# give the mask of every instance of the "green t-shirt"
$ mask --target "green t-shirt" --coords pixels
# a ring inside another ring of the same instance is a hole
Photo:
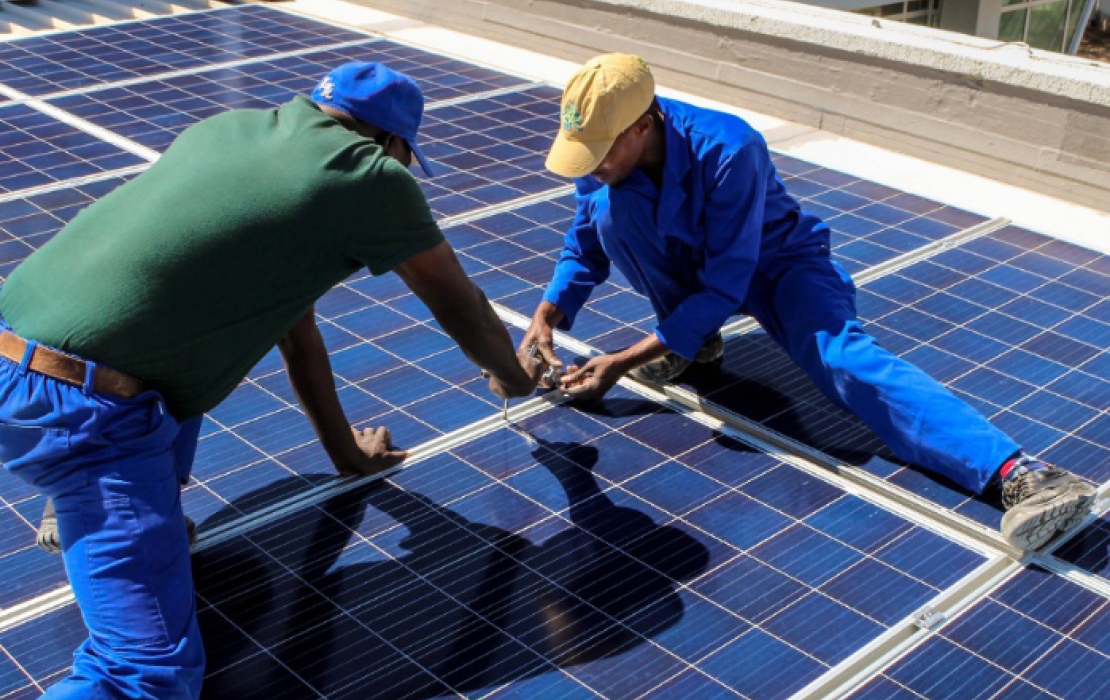
[[[181,420],[214,408],[326,291],[365,265],[377,276],[444,240],[414,177],[372,141],[348,130],[305,98],[298,98],[274,110],[235,110],[205,120],[187,129],[148,171],[88,207],[14,271],[0,292],[0,313],[17,334],[126,372],[162,393],[172,413]]]

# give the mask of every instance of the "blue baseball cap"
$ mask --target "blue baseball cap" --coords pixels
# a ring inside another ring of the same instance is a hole
[[[401,137],[413,152],[425,173],[431,178],[434,174],[429,163],[417,146],[417,135],[424,108],[424,98],[421,90],[412,79],[380,63],[368,62],[349,62],[338,67],[325,76],[312,92],[311,99],[318,104],[328,105],[361,121]]]

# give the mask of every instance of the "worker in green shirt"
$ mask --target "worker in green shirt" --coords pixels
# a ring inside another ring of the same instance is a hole
[[[502,397],[525,396],[535,388],[538,368],[518,359],[507,332],[481,291],[467,278],[407,167],[414,156],[429,171],[416,142],[424,100],[414,81],[377,63],[347,63],[328,74],[311,94],[271,110],[231,110],[187,129],[148,171],[90,206],[13,272],[0,294],[0,463],[52,499],[68,575],[89,632],[68,676],[46,691],[51,700],[104,698],[197,699],[205,658],[198,631],[180,487],[189,476],[202,414],[219,404],[276,343],[299,401],[340,475],[375,475],[397,466],[407,455],[393,445],[387,428],[352,430],[338,400],[328,355],[314,319],[314,302],[362,266],[375,275],[396,272],[473,362],[491,374],[491,388]]]

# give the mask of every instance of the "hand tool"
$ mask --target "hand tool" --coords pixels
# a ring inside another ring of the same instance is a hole
[[[540,378],[540,383],[547,383],[557,388],[560,380],[565,372],[561,367],[549,367]],[[538,344],[533,344],[529,351],[528,358],[528,362],[535,360],[538,355]],[[502,418],[508,423],[509,398],[505,398],[503,404]],[[490,378],[491,374],[486,370],[482,370],[481,376],[486,379]]]

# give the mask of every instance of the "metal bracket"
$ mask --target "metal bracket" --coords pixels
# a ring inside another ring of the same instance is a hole
[[[934,631],[948,621],[947,615],[930,607],[926,607],[919,612],[914,618],[914,624],[921,629],[928,631]]]

